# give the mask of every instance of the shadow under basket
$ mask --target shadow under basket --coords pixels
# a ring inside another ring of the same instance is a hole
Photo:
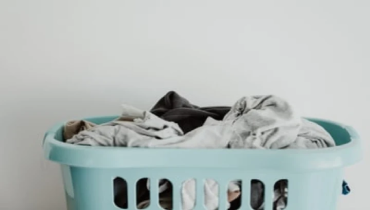
[[[329,132],[336,142],[336,147],[317,149],[297,149],[275,150],[239,149],[171,149],[149,148],[98,147],[75,145],[64,143],[62,134],[64,123],[59,123],[48,130],[44,138],[43,147],[46,158],[61,165],[64,186],[68,210],[104,210],[137,209],[137,183],[144,178],[150,180],[150,205],[145,209],[152,210],[164,209],[160,206],[158,182],[164,178],[171,182],[173,190],[172,195],[172,209],[176,210],[181,209],[181,192],[182,184],[185,180],[194,179],[196,183],[196,198],[194,209],[199,210],[206,209],[204,205],[204,179],[214,179],[218,184],[219,192],[219,210],[227,210],[227,184],[233,180],[240,180],[242,188],[240,209],[253,210],[251,206],[251,183],[256,179],[264,185],[264,210],[273,210],[274,201],[273,190],[276,183],[282,180],[288,182],[288,202],[285,210],[336,210],[338,200],[342,192],[343,171],[345,167],[358,162],[361,158],[361,146],[359,137],[355,130],[349,126],[326,120],[308,118],[313,122],[317,123]],[[123,206],[115,203],[115,184],[118,180],[125,184],[127,203]],[[117,116],[87,118],[86,120],[99,124],[114,120]]]

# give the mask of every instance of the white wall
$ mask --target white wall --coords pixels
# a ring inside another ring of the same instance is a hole
[[[65,210],[64,197],[58,166],[43,159],[41,144],[44,131],[54,123],[68,119],[94,115],[119,114],[121,101],[143,108],[150,108],[166,91],[174,89],[198,105],[230,105],[241,96],[246,95],[273,93],[284,97],[293,103],[302,115],[332,119],[352,125],[359,131],[367,148],[369,136],[370,56],[369,1],[363,0],[342,1],[323,0],[301,1],[288,0],[278,1],[184,1],[66,0],[62,1],[42,0],[0,0],[0,210]],[[342,197],[339,210],[360,210],[368,208],[369,172],[370,157],[365,153],[365,161],[348,169],[346,175],[353,191],[350,196]]]

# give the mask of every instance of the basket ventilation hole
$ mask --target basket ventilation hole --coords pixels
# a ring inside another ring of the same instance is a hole
[[[127,186],[127,181],[119,177],[118,177],[113,180],[114,194],[114,202],[116,206],[122,209],[128,209],[128,205]]]
[[[279,180],[275,183],[274,187],[273,196],[274,194],[273,205],[273,209],[283,210],[287,207],[288,203],[288,180],[286,179],[282,179],[280,180]]]
[[[259,210],[262,206],[264,204],[265,188],[264,183],[261,181],[256,179],[252,179],[254,180],[251,180],[250,199],[250,206],[251,206],[253,210]]]
[[[167,179],[161,179],[158,184],[159,192],[159,206],[162,208],[160,209],[172,210],[173,208],[173,184]]]
[[[192,210],[195,208],[197,201],[197,190],[196,192],[197,186],[197,181],[193,178],[191,179],[187,179],[186,181],[182,182],[181,187],[180,193],[181,197],[182,207],[181,208],[182,210],[184,206],[182,204],[185,204],[186,202],[186,206],[187,210]]]
[[[228,203],[230,204],[229,210],[233,210],[240,209],[242,205],[242,181],[240,180],[232,180],[234,181],[230,181],[228,185],[227,196]],[[237,187],[235,190],[235,186],[239,186],[237,190]]]

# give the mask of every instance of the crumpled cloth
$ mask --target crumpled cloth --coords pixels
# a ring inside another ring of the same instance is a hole
[[[286,101],[273,95],[259,96],[244,97],[237,101],[231,109],[225,115],[222,120],[217,120],[210,117],[204,118],[188,128],[188,132],[184,134],[183,130],[174,122],[167,121],[149,112],[140,110],[124,104],[122,116],[117,120],[90,128],[82,131],[66,141],[69,143],[96,146],[150,147],[175,148],[239,148],[262,149],[300,149],[321,148],[335,146],[334,140],[322,127],[298,116]],[[190,179],[185,181],[182,190],[182,204],[185,209],[190,208],[195,200],[195,190],[192,194],[195,185],[194,180]],[[212,209],[218,207],[218,189],[212,181],[208,179],[205,190],[206,206]],[[263,194],[265,190],[259,182],[252,183],[251,206],[255,209],[263,209]],[[274,210],[286,208],[286,185],[282,184],[274,190]],[[159,116],[167,116],[162,113],[170,113],[166,107],[157,109]],[[236,183],[231,191],[229,187],[229,192],[239,192]],[[180,119],[191,120],[191,115],[185,117],[179,114]],[[204,124],[197,128],[200,121]],[[232,203],[238,199],[230,200]],[[172,95],[177,97],[173,92]]]
[[[89,122],[85,120],[72,120],[74,121],[70,121],[65,124],[63,132],[63,138],[65,139],[69,139],[73,137],[75,135],[81,132],[81,131],[90,129],[96,126],[96,124]]]
[[[321,148],[335,146],[333,138],[319,125],[297,116],[290,105],[284,100],[276,96],[269,95],[267,96],[260,96],[244,97],[237,101],[228,113],[224,116],[224,121],[233,121],[232,125],[233,133],[229,143],[230,148],[247,148],[264,149],[309,148]]]
[[[116,120],[94,127],[88,130],[84,130],[67,140],[67,143],[83,145],[98,146],[110,146],[133,147],[149,147],[153,143],[159,143],[158,139],[169,139],[173,137],[178,137],[184,135],[180,127],[175,123],[166,121],[154,115],[147,111],[143,111],[134,107],[127,105],[122,105],[123,111],[121,117]]]

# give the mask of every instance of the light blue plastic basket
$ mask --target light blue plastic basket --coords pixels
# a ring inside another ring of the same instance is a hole
[[[128,209],[136,209],[136,182],[142,178],[150,178],[150,190],[151,204],[147,210],[156,210],[160,209],[158,202],[158,180],[164,178],[170,180],[173,185],[173,204],[174,210],[181,209],[181,198],[180,189],[184,180],[195,177],[197,185],[196,210],[204,209],[203,180],[210,178],[216,180],[219,184],[220,196],[219,210],[226,210],[226,194],[228,181],[238,179],[242,180],[242,202],[240,209],[251,210],[250,203],[250,184],[253,179],[261,180],[265,187],[265,210],[273,210],[273,188],[276,181],[283,179],[287,179],[289,183],[288,190],[288,204],[286,210],[336,210],[338,199],[342,192],[343,171],[344,167],[358,162],[361,158],[361,147],[358,134],[351,127],[331,121],[315,119],[309,119],[324,127],[336,141],[337,147],[313,150],[264,150],[230,149],[158,149],[107,147],[93,147],[67,144],[62,142],[63,123],[56,125],[46,133],[43,144],[46,159],[60,163],[62,171],[68,210],[120,210],[114,203],[113,181],[117,176],[126,180],[128,184]],[[98,124],[114,120],[116,116],[111,117],[99,117],[86,119]]]

